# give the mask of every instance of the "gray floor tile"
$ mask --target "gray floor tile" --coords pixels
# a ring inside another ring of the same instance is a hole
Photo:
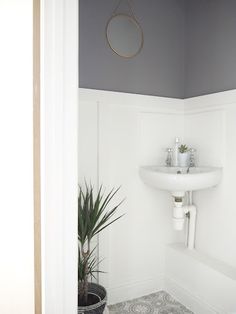
[[[194,314],[180,303],[175,300],[169,294],[164,291],[161,291],[136,299],[116,304],[109,307],[109,314],[129,314],[133,313],[154,314]]]

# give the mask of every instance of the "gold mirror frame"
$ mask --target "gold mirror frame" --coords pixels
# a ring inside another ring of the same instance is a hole
[[[143,47],[144,42],[144,38],[143,31],[140,25],[135,18],[127,14],[123,14],[119,13],[119,14],[112,15],[110,19],[108,21],[106,25],[106,39],[109,46],[112,51],[117,55],[121,57],[129,59],[134,57],[138,54],[139,54]],[[119,16],[125,17],[130,20],[131,20],[134,25],[136,26],[140,33],[141,37],[141,41],[140,46],[136,53],[135,53],[131,55],[124,55],[120,54],[112,47],[110,42],[108,38],[108,27],[110,23],[114,18],[118,17]]]

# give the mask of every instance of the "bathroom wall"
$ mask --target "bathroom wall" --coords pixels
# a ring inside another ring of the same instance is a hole
[[[187,143],[191,143],[198,151],[198,164],[205,165],[219,166],[223,167],[223,179],[221,184],[217,187],[209,190],[201,191],[194,193],[194,202],[199,207],[198,214],[197,229],[196,248],[205,253],[236,267],[236,253],[235,249],[236,233],[235,223],[236,219],[236,212],[234,204],[235,186],[236,164],[235,166],[236,150],[236,143],[235,139],[236,129],[236,90],[232,91],[192,98],[185,101],[185,138]]]
[[[236,286],[236,267],[231,267],[227,264],[205,254],[198,250],[189,250],[182,244],[176,243],[166,246],[166,255],[165,290],[186,306],[195,314],[232,314],[236,313],[236,300],[235,296]]]
[[[113,53],[106,42],[105,31],[106,24],[119,0],[80,0],[80,87],[87,88],[143,94],[182,98],[184,97],[184,24],[185,20],[184,13],[184,0],[132,0],[134,12],[143,29],[144,35],[144,46],[141,52],[136,57],[129,59],[122,58]],[[127,12],[127,4],[125,0],[121,4],[121,12]]]
[[[146,1],[138,0],[133,1],[134,9],[143,28],[144,34],[144,47],[139,55],[129,60],[118,57],[107,46],[105,35],[105,26],[117,2],[105,0],[96,1],[90,0],[80,0],[80,87],[107,90],[181,98],[185,98],[228,90],[236,88],[236,39],[235,35],[236,23],[236,2],[232,0],[185,0],[150,0]],[[126,10],[125,1],[123,1],[123,9]]]
[[[216,313],[227,314],[236,312],[236,252],[235,248],[236,234],[235,223],[236,219],[235,202],[235,182],[236,168],[235,164],[236,154],[236,143],[235,139],[236,129],[236,90],[192,98],[185,100],[185,125],[184,129],[185,141],[197,149],[197,164],[205,166],[218,166],[223,167],[223,177],[221,183],[216,187],[205,190],[193,192],[193,201],[197,208],[196,241],[196,251],[190,251],[178,245],[167,246],[166,258],[166,274],[165,289],[187,306],[196,314],[211,314]]]
[[[33,103],[33,70],[32,49],[33,45],[32,26],[32,19],[33,15],[32,0],[25,0],[19,1],[9,0],[0,2],[0,35],[1,39],[0,64],[0,84],[1,88],[0,99],[0,140],[1,144],[0,181],[1,196],[0,201],[0,245],[1,249],[0,268],[0,314],[30,314],[34,313],[34,243],[33,191]]]
[[[79,147],[83,147],[79,157],[79,181],[90,180],[96,187],[102,183],[108,188],[121,185],[120,198],[127,197],[120,211],[126,215],[100,237],[100,255],[105,258],[101,268],[109,272],[100,276],[100,280],[109,290],[109,302],[113,303],[132,298],[165,288],[179,298],[184,295],[182,301],[198,308],[227,308],[227,297],[221,298],[222,302],[218,302],[218,307],[210,302],[215,299],[219,299],[219,294],[224,295],[231,285],[235,288],[236,264],[236,253],[234,249],[236,238],[234,196],[234,176],[236,172],[235,159],[236,146],[235,142],[236,124],[236,90],[193,98],[185,100],[84,89],[80,89],[79,130]],[[138,175],[139,166],[147,164],[163,164],[166,156],[165,148],[173,145],[173,138],[178,135],[183,141],[197,149],[196,161],[199,166],[223,166],[223,179],[220,185],[214,188],[193,193],[193,200],[198,210],[196,234],[196,248],[201,258],[196,262],[183,257],[188,253],[165,254],[167,243],[184,242],[184,232],[175,232],[172,227],[172,201],[169,193],[156,190],[144,185]],[[197,278],[204,278],[204,273],[209,268],[209,280],[220,283],[211,286],[211,293],[203,295],[200,283],[196,278],[195,272],[190,269],[188,265],[194,265],[199,273]],[[183,260],[189,271],[188,276],[181,276],[170,273],[177,271],[176,260]],[[228,292],[227,296],[234,307],[234,295]],[[176,259],[170,258],[165,261],[167,256],[176,256]],[[224,292],[221,288],[221,283],[226,287]],[[204,264],[206,260],[210,260],[209,264]],[[208,300],[205,304],[202,300]],[[203,313],[215,313],[210,311]],[[222,272],[222,268],[227,270]]]
[[[183,241],[183,234],[173,231],[171,218],[172,212],[172,200],[169,193],[152,189],[143,184],[138,174],[140,165],[155,164],[164,164],[166,155],[165,148],[172,145],[175,135],[182,137],[184,128],[183,117],[183,104],[181,100],[175,99],[90,90],[80,89],[79,126],[79,146],[84,148],[80,150],[79,161],[79,177],[82,184],[85,178],[90,181],[96,186],[102,183],[108,190],[113,187],[121,186],[121,191],[117,197],[117,201],[125,197],[125,201],[120,210],[125,216],[108,230],[104,232],[100,239],[100,256],[106,258],[100,267],[109,273],[100,276],[100,280],[108,289],[110,304],[147,294],[163,288],[164,273],[165,247],[167,243]]]
[[[180,36],[179,44],[184,43],[185,52],[180,52],[180,48],[167,55],[169,61],[163,64],[162,55],[155,52],[155,58],[151,58],[153,49],[147,52],[146,41],[143,52],[136,58],[127,61],[116,56],[106,47],[105,38],[99,38],[98,32],[104,32],[104,23],[112,11],[112,4],[106,17],[97,13],[102,7],[96,8],[88,1],[81,1],[81,35],[80,44],[81,54],[80,63],[82,68],[80,85],[86,88],[123,91],[128,94],[85,89],[81,89],[80,100],[80,115],[79,144],[82,148],[79,163],[79,174],[81,182],[85,176],[97,185],[102,182],[107,186],[122,185],[121,195],[128,197],[120,212],[125,212],[125,216],[100,238],[100,254],[106,258],[102,266],[109,273],[101,276],[100,281],[108,288],[110,304],[165,288],[171,292],[181,291],[176,297],[184,295],[183,300],[196,307],[196,313],[227,313],[232,309],[236,310],[233,292],[235,287],[236,261],[235,243],[236,239],[234,195],[234,183],[236,151],[235,137],[236,131],[236,81],[235,72],[236,41],[233,31],[236,27],[236,1],[205,0],[195,1],[191,0],[177,8],[186,9],[186,41]],[[184,252],[166,254],[168,261],[164,261],[166,243],[183,241],[183,234],[174,232],[171,225],[171,199],[168,193],[153,190],[142,183],[138,176],[138,167],[143,164],[161,164],[165,158],[164,148],[172,145],[173,138],[177,135],[183,137],[185,142],[197,149],[197,165],[223,166],[223,179],[220,185],[211,189],[194,193],[194,201],[198,209],[196,244],[197,251],[202,258],[197,262],[187,259]],[[149,36],[148,43],[153,43],[149,27],[153,29],[162,19],[156,18],[157,12],[146,4],[137,14],[150,17],[142,22]],[[173,67],[173,81],[170,85],[168,72],[158,70],[160,60],[165,67],[170,60],[181,60],[182,53],[186,54],[185,77],[181,73],[183,63],[179,64],[180,68]],[[215,283],[209,286],[209,294],[200,286],[205,279]],[[187,99],[179,99],[134,95],[128,93],[160,95]],[[173,3],[166,1],[164,6],[156,1],[157,6],[173,8]],[[182,34],[184,17],[181,25],[175,24],[176,31]],[[137,10],[141,8],[141,1],[133,1]],[[183,275],[184,266],[177,267],[176,263],[187,267],[188,271]],[[170,280],[165,286],[165,276],[170,276]],[[169,43],[170,36],[165,38],[166,42],[162,49]],[[90,26],[96,20],[96,30]],[[169,271],[178,273],[171,277]],[[171,23],[167,31],[173,31]],[[175,85],[177,76],[179,86]],[[232,91],[214,93],[227,90]],[[178,34],[172,35],[178,38]]]
[[[186,66],[185,89],[185,98],[190,97],[228,90],[236,88],[236,38],[235,34],[236,24],[236,0],[186,0]]]

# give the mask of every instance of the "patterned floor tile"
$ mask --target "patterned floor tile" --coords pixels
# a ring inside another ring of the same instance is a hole
[[[164,291],[159,291],[159,292],[144,296],[140,298],[128,301],[109,306],[109,314],[133,314],[137,313],[144,314],[194,314],[180,303],[173,299],[169,294]]]

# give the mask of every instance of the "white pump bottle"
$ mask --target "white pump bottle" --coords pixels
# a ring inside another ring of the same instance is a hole
[[[173,148],[173,153],[172,164],[174,167],[178,167],[179,162],[178,160],[179,152],[179,148],[180,142],[178,137],[176,137],[175,142],[175,144]]]

